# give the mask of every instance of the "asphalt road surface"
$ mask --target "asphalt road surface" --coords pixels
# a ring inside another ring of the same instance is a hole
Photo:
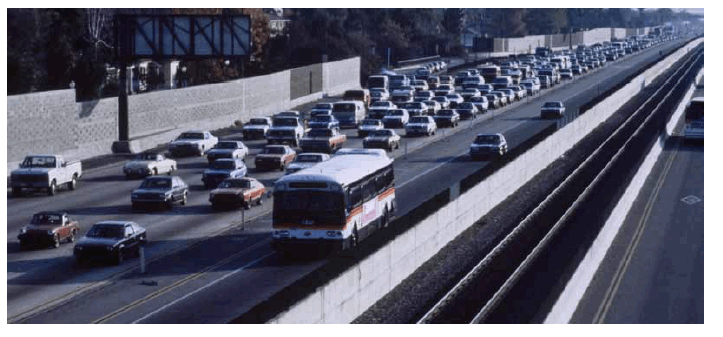
[[[685,141],[681,136],[673,136],[667,143],[626,218],[624,223],[601,264],[571,320],[572,323],[677,323],[704,323],[704,148],[702,143]]]
[[[245,226],[240,225],[241,211],[213,212],[208,201],[208,191],[202,188],[201,174],[207,165],[205,157],[178,158],[178,175],[190,185],[188,204],[168,211],[131,211],[130,192],[140,184],[140,180],[126,180],[121,171],[122,162],[87,171],[76,192],[62,191],[54,197],[37,194],[8,199],[7,297],[9,322],[48,323],[224,323],[234,318],[323,263],[323,259],[298,262],[283,261],[269,246],[271,200],[244,213]],[[458,180],[486,165],[485,161],[471,162],[466,155],[469,144],[478,132],[503,132],[511,149],[552,123],[564,123],[574,118],[578,107],[645,64],[658,58],[658,51],[680,45],[681,41],[673,41],[624,58],[573,81],[542,92],[542,97],[532,98],[489,113],[481,119],[463,122],[456,129],[440,129],[434,137],[403,137],[401,149],[394,151],[398,207],[401,215]],[[97,221],[122,219],[134,221],[147,229],[149,243],[146,248],[147,274],[138,273],[138,259],[129,259],[119,266],[77,266],[72,257],[72,244],[64,244],[58,249],[21,250],[16,238],[18,231],[35,213],[44,210],[67,210],[73,219],[79,220],[83,234]],[[246,141],[252,155],[247,160],[250,174],[269,187],[284,173],[278,171],[257,172],[251,159],[265,145],[264,141]],[[539,107],[546,101],[564,101],[569,114],[560,122],[539,119]],[[349,138],[344,147],[361,148],[361,141],[353,130],[344,130]],[[240,134],[231,134],[227,139],[240,139]]]

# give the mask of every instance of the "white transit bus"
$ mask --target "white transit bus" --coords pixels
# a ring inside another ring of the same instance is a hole
[[[685,126],[684,137],[687,139],[698,139],[702,140],[704,137],[704,97],[695,97],[687,104],[685,111]]]
[[[282,251],[290,251],[300,248],[308,250],[317,250],[313,246],[338,249],[353,247],[376,230],[387,226],[394,215],[396,207],[393,160],[386,157],[362,154],[349,154],[335,157],[293,174],[284,176],[275,183],[272,222],[272,248]]]

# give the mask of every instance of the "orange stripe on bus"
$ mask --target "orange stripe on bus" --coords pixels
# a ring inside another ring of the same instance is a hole
[[[378,196],[378,200],[384,199],[385,198],[394,193],[395,193],[395,188],[391,188],[386,191],[382,193]]]

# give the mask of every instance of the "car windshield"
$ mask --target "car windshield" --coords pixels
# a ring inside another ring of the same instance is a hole
[[[438,113],[438,115],[445,116],[452,116],[454,112],[452,111],[454,110],[440,110]]]
[[[441,96],[437,96],[433,98],[434,101],[442,103],[447,101],[448,99],[445,97]]]
[[[226,170],[235,169],[236,165],[234,161],[224,160],[216,160],[211,164],[211,168],[213,169],[220,170]]]
[[[332,104],[323,103],[321,104],[317,104],[315,107],[315,109],[330,109],[332,108]]]
[[[33,216],[33,218],[30,224],[41,225],[46,225],[50,224],[52,225],[61,224],[62,222],[62,216],[58,214],[37,214]]]
[[[546,102],[543,107],[547,107],[554,108],[560,107],[563,105],[559,102]]]
[[[459,110],[460,109],[473,109],[474,105],[470,102],[464,102],[458,105]]]
[[[387,114],[390,116],[403,116],[404,114],[404,110],[398,109],[394,109],[396,110],[392,110]]]
[[[478,144],[496,144],[500,143],[500,139],[499,136],[495,135],[478,135],[473,143]]]
[[[486,99],[482,96],[475,96],[477,97],[473,97],[469,98],[469,102],[484,102],[485,100]],[[463,103],[459,106],[464,106],[466,103],[467,102]]]
[[[451,95],[447,95],[446,97],[451,100],[456,100],[458,98],[457,94],[449,94]]]
[[[332,136],[332,130],[328,129],[311,129],[308,133],[309,136],[312,137],[321,137]]]
[[[318,155],[304,154],[300,154],[302,155],[297,156],[295,160],[295,162],[321,162],[322,160],[322,156]]]
[[[222,141],[217,143],[216,148],[223,149],[234,149],[239,148],[238,144],[235,142],[226,142]]]
[[[250,188],[250,181],[248,180],[229,179],[221,182],[218,186],[220,188]]]
[[[333,110],[335,112],[354,112],[355,110],[355,105],[350,103],[343,104],[339,103],[338,103],[334,105]]]
[[[180,139],[204,139],[204,134],[202,133],[183,133],[177,138]]]
[[[362,123],[362,125],[370,125],[372,126],[381,125],[381,122],[377,120],[363,120]]]
[[[156,154],[148,153],[144,153],[137,156],[136,160],[147,161],[152,160],[150,161],[155,161],[157,156]]]
[[[283,147],[267,147],[262,150],[263,155],[264,154],[284,154],[285,152]]]
[[[296,126],[298,121],[294,118],[277,118],[273,120],[273,126]]]
[[[381,97],[382,95],[382,93],[377,91],[374,91],[370,93],[370,96],[375,97]]]
[[[377,130],[370,133],[370,136],[382,136],[382,137],[386,136],[390,136],[392,135],[392,131],[390,130]]]
[[[313,117],[311,121],[314,122],[327,122],[331,121],[331,116],[329,115],[318,115],[314,117]]]
[[[268,125],[268,121],[265,119],[259,118],[255,118],[250,120],[249,124],[254,125]]]
[[[86,235],[87,237],[108,238],[123,238],[123,227],[119,225],[103,225],[95,224],[89,231]]]
[[[156,178],[150,178],[152,179],[148,179],[144,180],[140,187],[141,188],[152,188],[154,189],[159,188],[163,188],[167,189],[171,187],[172,183],[170,178],[160,178],[162,179]]]
[[[411,118],[409,122],[412,123],[428,123],[428,119],[426,117],[420,116],[419,117],[415,117]]]
[[[32,157],[26,157],[22,164],[22,167],[35,167],[50,168],[54,168],[56,164],[55,161],[55,157],[49,156],[34,156]]]
[[[374,103],[373,102],[372,107],[387,107],[391,106],[391,102],[382,101],[378,101]]]
[[[452,89],[451,85],[440,85],[438,88],[438,90],[452,90]]]

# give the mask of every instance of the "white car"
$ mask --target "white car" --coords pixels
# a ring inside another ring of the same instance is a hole
[[[317,103],[310,111],[308,115],[312,117],[319,114],[330,114],[333,109],[333,103]]]
[[[449,99],[445,96],[436,96],[432,98],[432,100],[439,103],[441,107],[441,109],[446,109],[450,107],[450,103]]]
[[[211,163],[220,158],[245,159],[249,152],[248,148],[240,141],[219,141],[214,148],[208,151],[207,155],[207,159],[209,163]]]
[[[439,102],[432,100],[428,100],[430,101],[423,101],[422,103],[426,104],[428,108],[428,113],[429,115],[433,115],[437,113],[438,111],[442,109],[441,105]]]
[[[418,134],[429,135],[427,136],[436,134],[437,126],[432,116],[415,116],[410,119],[405,128],[406,135],[416,135]]]
[[[472,159],[478,159],[478,158],[491,155],[496,156],[503,156],[507,151],[507,143],[503,135],[499,133],[493,134],[478,134],[470,146],[469,154]]]
[[[271,118],[267,117],[262,117],[258,118],[252,118],[249,122],[244,125],[242,131],[244,140],[257,139],[261,139],[265,138],[270,128],[272,123]]]
[[[139,154],[132,160],[125,163],[123,167],[123,171],[127,178],[130,178],[135,176],[144,177],[149,175],[170,174],[176,170],[177,164],[175,160],[167,158],[161,154],[147,152]]]
[[[449,99],[450,103],[450,108],[455,108],[457,104],[464,102],[464,100],[462,96],[458,94],[449,94],[445,96]]]
[[[285,175],[291,174],[299,171],[303,169],[311,167],[319,163],[330,159],[330,155],[323,153],[316,153],[310,152],[306,153],[298,154],[294,160],[287,166],[285,171]]]
[[[180,136],[170,143],[169,150],[174,157],[183,154],[193,154],[201,156],[205,154],[205,152],[214,147],[218,143],[218,138],[214,136],[208,131],[203,131],[191,130],[182,133]]]
[[[541,118],[545,119],[550,117],[555,118],[560,118],[564,116],[565,108],[563,103],[559,101],[554,101],[550,102],[546,102],[541,108]]]
[[[360,124],[357,131],[359,137],[365,137],[371,132],[376,130],[380,130],[384,128],[382,121],[379,119],[364,119]]]
[[[382,118],[382,122],[385,128],[403,128],[408,122],[410,117],[408,111],[405,109],[392,109],[387,112],[387,115]]]
[[[387,113],[391,109],[396,109],[397,105],[391,102],[387,101],[379,101],[373,103],[370,107],[367,117],[373,119],[377,119],[381,120]]]
[[[383,130],[372,131],[363,141],[363,148],[382,148],[388,151],[392,151],[399,148],[400,146],[401,137],[393,130],[387,129],[381,129]]]

